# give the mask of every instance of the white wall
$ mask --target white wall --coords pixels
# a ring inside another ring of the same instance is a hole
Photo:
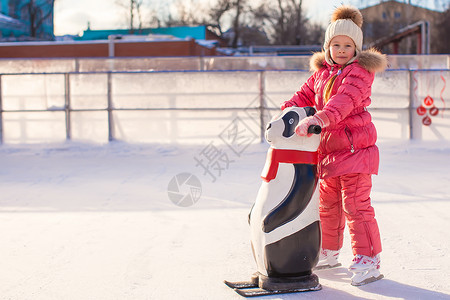
[[[68,137],[73,140],[106,143],[111,135],[114,139],[139,143],[204,143],[234,138],[241,139],[241,143],[260,142],[261,127],[277,110],[280,103],[288,99],[311,74],[305,71],[214,71],[210,72],[147,72],[125,73],[88,73],[1,75],[2,134],[4,143],[35,143],[64,141]],[[391,70],[377,76],[373,85],[372,104],[369,108],[378,131],[379,139],[399,139],[450,140],[450,71],[425,71]],[[419,115],[416,110],[422,104],[426,110],[424,116]],[[425,105],[424,100],[427,96],[435,100],[433,105]],[[425,126],[421,121],[427,116],[431,118],[431,125]],[[438,109],[438,115],[431,115],[430,109],[434,106]],[[267,109],[261,110],[261,102]],[[70,125],[68,131],[66,123]]]

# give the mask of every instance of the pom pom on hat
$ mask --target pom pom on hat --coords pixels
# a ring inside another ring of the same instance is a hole
[[[361,27],[363,23],[363,18],[361,12],[356,8],[352,6],[347,5],[343,5],[335,9],[333,13],[331,18],[331,22],[326,31],[325,36],[324,46],[325,54],[325,58],[328,63],[332,65],[333,63],[330,54],[329,46],[332,39],[336,36],[340,35],[344,35],[350,37],[354,41],[356,48],[356,54],[362,51],[363,34],[362,33]]]
[[[335,22],[339,19],[349,19],[353,21],[360,29],[363,23],[363,17],[359,10],[351,6],[345,5],[342,6],[337,8],[336,8],[331,17],[331,23]]]

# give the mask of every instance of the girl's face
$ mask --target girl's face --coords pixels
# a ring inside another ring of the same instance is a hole
[[[356,48],[354,42],[350,37],[342,35],[338,35],[333,38],[330,43],[330,51],[331,57],[335,63],[341,65],[345,65],[350,59],[354,57]]]

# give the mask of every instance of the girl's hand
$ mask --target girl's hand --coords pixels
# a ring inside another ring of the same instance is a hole
[[[323,128],[329,125],[329,120],[325,113],[321,111],[312,116],[302,119],[296,127],[295,130],[296,134],[300,136],[311,136],[312,134],[313,133],[308,133],[308,128],[313,125],[318,125],[322,128]]]

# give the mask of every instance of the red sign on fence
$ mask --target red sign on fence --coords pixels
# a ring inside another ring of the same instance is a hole
[[[417,112],[419,116],[425,115],[427,111],[425,107],[421,105],[421,107],[420,105],[417,109]]]
[[[431,118],[429,116],[425,116],[427,117],[424,117],[422,121],[423,125],[428,126],[430,126],[432,122]]]
[[[434,107],[430,108],[430,114],[431,116],[435,116],[439,114],[439,109],[437,107],[433,106]]]
[[[426,105],[424,106],[432,106],[434,103],[434,101],[432,97],[431,96],[427,96],[424,100],[424,102],[422,102]]]
[[[430,116],[435,116],[439,114],[439,109],[434,105],[434,101],[432,97],[428,95],[429,96],[424,97],[423,104],[418,107],[417,107],[416,111],[419,116],[425,116],[422,120],[423,125],[425,126],[429,126],[433,123]],[[428,114],[429,111],[429,116]]]

